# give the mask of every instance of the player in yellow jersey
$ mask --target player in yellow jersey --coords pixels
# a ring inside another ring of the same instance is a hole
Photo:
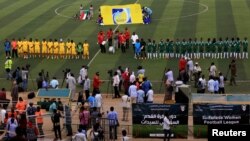
[[[62,39],[60,39],[59,48],[59,52],[60,58],[63,58],[64,60],[65,56],[65,44]]]
[[[42,44],[42,57],[45,57],[47,54],[47,43],[46,39],[43,39]]]
[[[89,44],[86,39],[83,44],[83,53],[84,59],[89,59]]]
[[[28,42],[25,37],[22,42],[22,47],[24,55],[23,56],[24,59],[28,59]]]
[[[71,43],[72,53],[71,55],[73,60],[74,57],[75,59],[77,55],[76,49],[76,45],[74,41],[72,40],[71,39]]]
[[[40,59],[40,46],[41,44],[39,40],[37,39],[36,39],[34,44],[35,48],[34,46],[35,53],[34,55],[36,58],[37,54]]]
[[[55,39],[53,45],[53,50],[54,58],[56,59],[57,58],[58,60],[59,48],[59,44],[57,40],[58,39]]]
[[[34,58],[34,43],[31,37],[28,42],[28,52],[29,56]]]
[[[23,57],[23,51],[22,44],[23,44],[20,38],[19,38],[17,42],[17,49],[19,57]]]
[[[47,58],[51,57],[53,60],[53,42],[51,38],[47,44],[48,48],[48,57]]]
[[[68,39],[68,41],[66,43],[66,59],[69,58],[70,60],[70,56],[72,53],[72,49],[71,45],[72,45],[70,41],[70,39]]]

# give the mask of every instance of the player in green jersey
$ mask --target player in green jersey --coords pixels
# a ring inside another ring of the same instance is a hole
[[[241,42],[239,38],[240,37],[237,37],[235,43],[235,57],[237,60],[238,56],[240,60],[241,58],[241,51],[240,46]]]
[[[187,49],[186,47],[187,51],[187,58],[192,58],[192,39],[190,37],[189,40],[187,43]]]
[[[174,42],[171,40],[169,44],[169,48],[170,58],[173,58],[174,56]]]
[[[206,57],[209,57],[209,59],[211,55],[210,50],[211,52],[211,47],[212,43],[210,37],[209,39],[208,37],[207,42],[205,42],[205,47]]]
[[[169,52],[170,54],[169,50],[169,46],[170,42],[169,39],[166,39],[166,41],[164,45],[165,45],[165,58],[168,59],[169,57]]]
[[[242,58],[243,60],[246,56],[246,59],[248,59],[248,41],[246,37],[245,37],[243,41],[242,42],[243,51]]]
[[[178,38],[177,38],[174,44],[175,50],[175,56],[176,58],[180,58],[180,42]]]
[[[195,60],[197,58],[198,59],[197,55],[198,51],[198,45],[197,38],[194,38],[194,41],[192,41],[193,51],[193,55]]]
[[[217,41],[217,59],[221,58],[222,60],[222,55],[223,43],[222,38],[219,38],[219,41]]]
[[[216,38],[213,38],[212,42],[211,49],[210,49],[212,54],[212,58],[216,58],[216,49],[217,45],[216,42]]]
[[[228,36],[223,42],[223,46],[224,58],[229,58],[229,41]]]
[[[186,49],[187,43],[185,39],[183,39],[183,41],[181,43],[181,54],[183,58],[186,54]]]
[[[162,38],[158,44],[159,52],[159,58],[164,58],[164,52],[165,46],[163,41]]]
[[[155,41],[156,40],[153,40],[152,45],[152,51],[153,57],[154,59],[158,58],[157,49],[157,45]]]
[[[152,44],[153,46],[151,39],[148,39],[147,48],[146,46],[147,52],[147,57],[148,59],[152,59],[152,48],[153,50]]]
[[[197,57],[199,60],[202,54],[202,56],[203,60],[205,58],[204,49],[204,43],[203,38],[200,38],[200,41],[198,41],[198,52]]]

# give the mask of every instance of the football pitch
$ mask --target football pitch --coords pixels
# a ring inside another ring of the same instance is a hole
[[[137,66],[142,65],[146,70],[146,75],[152,82],[157,94],[163,74],[164,68],[171,68],[174,72],[175,77],[177,77],[178,63],[178,59],[173,58],[169,59],[135,60],[133,54],[132,45],[124,55],[119,49],[115,54],[100,54],[97,42],[97,33],[101,30],[106,31],[110,28],[117,30],[123,31],[127,26],[131,33],[135,31],[140,38],[148,39],[149,38],[154,39],[157,43],[161,39],[169,39],[174,40],[178,38],[183,39],[195,38],[200,39],[215,38],[238,37],[242,39],[245,37],[250,38],[250,0],[83,0],[4,0],[0,0],[0,39],[1,41],[0,58],[1,69],[0,74],[1,80],[0,87],[5,87],[10,90],[10,82],[5,82],[5,72],[4,68],[5,56],[3,43],[5,39],[20,38],[24,37],[42,40],[43,38],[50,39],[57,39],[61,38],[65,41],[72,38],[76,43],[88,40],[90,44],[90,60],[76,59],[59,59],[31,58],[26,60],[22,59],[13,59],[13,70],[18,66],[30,65],[30,78],[35,79],[38,73],[43,69],[48,72],[51,79],[54,75],[62,81],[63,75],[63,70],[70,68],[77,78],[82,65],[89,65],[89,77],[92,79],[95,72],[99,71],[102,79],[109,80],[107,71],[111,69],[115,70],[119,66],[128,67],[132,70],[137,71]],[[139,24],[124,25],[104,26],[100,26],[95,23],[98,15],[100,5],[114,5],[131,4],[137,3],[149,7],[153,10],[152,23],[147,25]],[[232,87],[226,86],[226,93],[249,93],[250,73],[250,61],[247,59],[238,59],[236,62],[238,67],[237,74],[238,86]],[[231,59],[200,59],[193,61],[200,64],[203,72],[208,80],[208,68],[213,61],[219,70],[226,74]],[[87,10],[92,3],[94,10],[94,19],[80,22],[71,18],[79,11],[80,3]],[[35,89],[33,85],[31,80],[29,83],[29,89]],[[103,90],[105,94],[107,83],[105,83],[102,92]]]

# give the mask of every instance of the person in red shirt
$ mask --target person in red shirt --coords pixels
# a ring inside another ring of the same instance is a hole
[[[182,57],[179,61],[179,71],[185,70],[186,68],[186,63],[187,63],[184,57]]]
[[[15,55],[16,58],[18,58],[17,49],[17,41],[13,38],[11,43],[12,53],[12,57],[13,59]]]
[[[103,81],[101,81],[99,76],[99,72],[96,72],[96,73],[93,79],[93,91],[92,95],[97,93],[99,90],[101,83],[103,83]]]
[[[106,44],[105,37],[105,36],[101,30],[98,35],[98,43],[100,47],[101,51],[101,53],[106,53],[105,44]]]
[[[125,42],[126,44],[125,34],[122,33],[122,31],[119,35],[119,44],[121,48],[122,53],[125,53]]]
[[[127,50],[129,47],[129,45],[130,33],[127,27],[125,29],[125,34],[124,32],[125,36],[126,44],[125,46]]]
[[[107,36],[108,42],[108,46],[112,46],[112,45],[113,31],[111,27],[107,32],[106,34]]]

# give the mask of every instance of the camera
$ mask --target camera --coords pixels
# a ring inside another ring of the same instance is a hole
[[[26,66],[25,66],[28,71],[30,68],[30,64],[26,64]]]
[[[113,75],[113,70],[111,69],[106,72],[111,76]]]

